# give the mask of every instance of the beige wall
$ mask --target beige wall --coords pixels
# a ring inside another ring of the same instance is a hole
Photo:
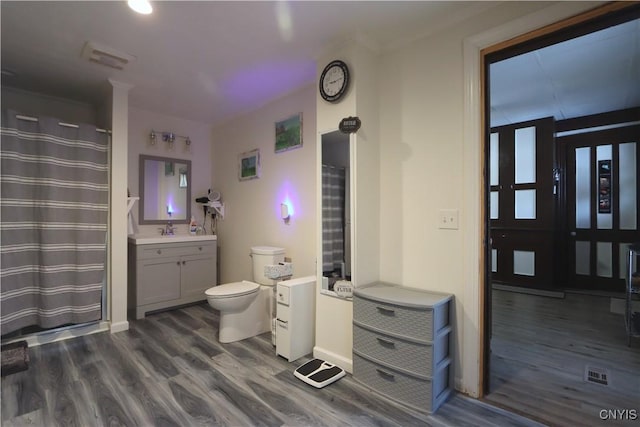
[[[468,37],[484,33],[486,40],[498,42],[598,5],[594,2],[562,2],[563,13],[534,14],[551,3],[507,2],[458,24],[454,28],[434,34],[380,56],[377,63],[380,78],[378,85],[380,158],[375,166],[380,168],[379,235],[379,274],[381,279],[421,288],[451,292],[456,295],[456,380],[460,389],[471,394],[478,394],[479,338],[480,331],[478,290],[480,283],[479,250],[467,248],[477,243],[480,227],[479,192],[467,190],[482,177],[478,172],[482,157],[478,127],[464,128],[469,121],[466,111],[479,115],[479,98],[471,96],[471,109],[464,75],[468,68],[463,48]],[[222,283],[251,278],[249,248],[254,245],[281,245],[293,259],[296,277],[315,273],[317,212],[316,189],[316,107],[318,111],[317,130],[336,129],[339,119],[351,113],[352,94],[328,113],[316,103],[316,83],[263,108],[210,130],[208,125],[132,109],[129,115],[129,164],[112,164],[112,174],[127,174],[130,191],[137,195],[137,156],[142,153],[164,156],[171,154],[163,147],[150,148],[146,144],[150,129],[168,130],[193,137],[195,151],[184,157],[181,151],[174,156],[193,160],[193,199],[211,188],[221,190],[227,211],[225,220],[219,222],[220,270]],[[350,351],[340,339],[340,330],[350,330],[351,304],[328,296],[318,304],[318,322],[327,322],[323,336],[339,341],[340,352],[348,357]],[[302,148],[279,154],[274,154],[274,122],[300,111],[304,114],[304,143]],[[238,154],[256,148],[261,148],[262,178],[239,183],[237,176]],[[438,209],[459,209],[461,229],[443,231],[436,226]],[[288,226],[279,217],[280,202],[287,190],[296,210]],[[478,94],[479,74],[471,83],[474,94]],[[328,54],[319,61],[318,68],[334,57]],[[499,36],[492,35],[496,28],[506,28]],[[195,214],[201,212],[194,202]]]
[[[212,183],[211,149],[212,141],[211,137],[212,127],[207,124],[138,109],[129,108],[128,133],[129,137],[128,154],[128,187],[132,196],[139,196],[139,158],[140,154],[191,160],[192,175],[191,190],[191,212],[199,224],[204,221],[202,206],[194,201],[197,197],[205,196]],[[176,138],[172,149],[158,134],[155,145],[151,145],[149,136],[152,129],[158,132],[172,132],[177,135],[188,136],[192,142],[190,146],[186,146],[184,139]],[[143,234],[151,234],[158,233],[158,225],[138,225],[139,201],[132,210],[136,232]],[[178,224],[178,233],[188,233],[188,224]]]
[[[315,191],[316,186],[315,163],[316,154],[315,97],[315,84],[282,98],[262,108],[216,127],[213,132],[213,188],[220,191],[225,205],[225,219],[218,222],[219,267],[220,281],[224,283],[252,278],[251,261],[249,257],[250,247],[260,245],[276,246],[285,248],[287,256],[292,258],[295,278],[315,274],[315,228],[316,214]],[[275,154],[275,122],[300,112],[303,112],[303,146],[299,148]],[[261,174],[259,179],[238,181],[238,154],[260,148]],[[294,210],[288,225],[280,217],[280,204],[289,198]]]
[[[327,52],[317,61],[317,75],[320,76],[325,66],[334,59],[344,60],[349,67],[351,81],[348,92],[339,103],[328,103],[316,94],[318,128],[320,133],[336,130],[341,119],[351,116],[358,116],[362,123],[361,127],[350,139],[352,196],[351,206],[353,239],[352,281],[355,286],[361,286],[379,279],[379,204],[381,176],[379,172],[379,135],[377,77],[378,60],[376,54],[357,41],[350,41]],[[352,372],[352,302],[332,295],[319,294],[322,281],[318,280],[318,292],[316,308],[316,339],[313,353],[315,357],[330,361],[348,371]],[[322,253],[321,233],[322,228],[320,215],[318,215],[317,232],[317,251],[319,258]],[[316,190],[319,204],[321,199],[321,182],[318,177]],[[316,176],[321,176],[319,164]]]
[[[418,288],[454,293],[456,299],[455,324],[455,373],[457,389],[477,396],[480,364],[481,304],[481,260],[480,253],[482,160],[479,85],[479,49],[489,41],[493,44],[572,15],[598,4],[585,2],[568,2],[549,12],[550,3],[512,2],[502,4],[446,30],[416,41],[381,58],[379,74],[388,77],[379,79],[381,152],[380,157],[381,186],[380,215],[380,279]],[[439,209],[459,209],[459,230],[439,229],[437,223]],[[465,45],[470,45],[476,56],[466,56]]]

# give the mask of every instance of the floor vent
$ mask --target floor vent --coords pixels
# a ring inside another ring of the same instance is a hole
[[[595,367],[587,366],[585,368],[585,381],[602,385],[609,386],[609,374],[607,369]]]

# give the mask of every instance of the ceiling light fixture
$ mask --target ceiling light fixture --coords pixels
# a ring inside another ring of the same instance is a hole
[[[149,137],[150,145],[155,145],[159,134],[163,141],[168,143],[169,148],[173,148],[173,145],[177,137],[178,138],[182,138],[185,142],[186,148],[188,151],[192,142],[189,136],[176,135],[172,132],[164,131],[159,131],[151,130]]]
[[[133,10],[138,13],[148,15],[146,14],[151,14],[153,10],[151,5],[149,1],[147,0],[128,0],[128,6]]]

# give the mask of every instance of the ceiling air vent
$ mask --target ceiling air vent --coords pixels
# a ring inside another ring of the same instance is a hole
[[[136,59],[136,57],[116,50],[115,49],[89,41],[86,42],[82,51],[82,57],[90,61],[109,67],[120,70],[123,70],[126,65]]]

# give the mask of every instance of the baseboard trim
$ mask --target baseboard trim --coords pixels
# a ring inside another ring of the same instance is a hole
[[[353,372],[353,364],[352,359],[348,359],[344,357],[316,346],[315,346],[313,350],[313,354],[314,358],[322,359],[339,367],[345,370],[346,372],[351,373]]]
[[[127,321],[123,321],[121,322],[111,323],[110,328],[110,332],[113,333],[111,334],[125,331],[129,329],[129,322]]]
[[[498,284],[492,284],[492,289],[526,294],[538,296],[542,296],[556,298],[565,298],[565,292],[561,291],[555,291],[535,289],[522,287],[513,286]]]

